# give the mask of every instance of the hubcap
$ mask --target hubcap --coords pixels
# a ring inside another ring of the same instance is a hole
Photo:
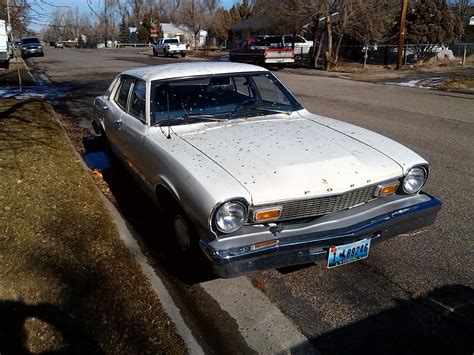
[[[175,234],[176,239],[181,249],[185,251],[189,249],[191,241],[190,239],[189,230],[186,220],[180,215],[177,215],[174,220]]]

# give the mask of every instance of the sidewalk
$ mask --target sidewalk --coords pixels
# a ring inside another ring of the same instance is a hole
[[[51,352],[93,354],[102,353],[163,353],[186,354],[186,348],[138,262],[121,240],[112,217],[103,202],[93,181],[84,169],[50,106],[42,100],[30,98],[21,100],[13,99],[0,99],[0,341],[0,354],[11,354],[35,352]]]

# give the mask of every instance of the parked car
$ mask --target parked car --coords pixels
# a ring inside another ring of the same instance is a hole
[[[373,243],[432,224],[441,206],[440,200],[421,191],[429,176],[429,165],[427,161],[399,143],[363,128],[308,112],[272,73],[261,67],[238,63],[196,62],[146,67],[129,70],[118,75],[104,94],[95,99],[92,124],[97,133],[101,134],[110,149],[126,166],[152,199],[163,209],[174,227],[174,237],[184,253],[199,245],[217,275],[226,278],[260,270],[307,263],[325,259],[329,268],[367,257]]]
[[[164,38],[159,40],[153,47],[153,53],[155,57],[159,54],[166,56],[180,55],[181,57],[185,57],[187,49],[185,43],[180,43],[179,39],[175,38],[170,38],[166,39]]]
[[[41,43],[37,37],[26,37],[21,39],[21,41],[20,48],[22,57],[24,58],[32,56],[44,56],[43,47]]]
[[[55,48],[59,48],[63,49],[64,47],[64,46],[63,42],[61,42],[57,41],[56,43],[55,41]]]
[[[283,42],[274,42],[271,37],[264,36],[266,37],[247,38],[243,41],[240,42],[238,47],[232,49],[229,54],[229,61],[236,62],[250,63],[261,66],[282,68],[286,65],[295,62],[293,49],[285,46]],[[282,40],[283,36],[276,36]]]
[[[285,35],[284,37],[283,35],[285,45],[288,46],[292,46],[293,44],[293,40],[294,40],[294,49],[295,55],[307,55],[311,52],[310,51],[313,46],[313,41],[306,40],[305,38],[299,35],[295,35],[293,39],[293,35]]]

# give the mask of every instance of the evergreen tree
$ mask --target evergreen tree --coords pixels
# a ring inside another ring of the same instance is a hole
[[[407,16],[406,26],[407,30],[406,39],[407,43],[416,44],[421,44],[417,47],[417,51],[421,59],[426,59],[427,56],[431,56],[432,51],[434,46],[439,45],[449,45],[453,43],[462,36],[463,30],[459,18],[455,16],[447,4],[445,0],[419,0],[413,3],[412,9]]]
[[[128,26],[126,22],[125,16],[122,16],[122,17],[119,28],[119,41],[122,43],[128,43],[129,39],[129,31]]]

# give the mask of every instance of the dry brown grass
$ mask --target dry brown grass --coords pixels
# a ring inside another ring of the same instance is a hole
[[[52,352],[89,354],[94,353],[184,353],[185,349],[172,324],[133,256],[120,240],[116,229],[98,194],[93,182],[84,170],[48,105],[40,100],[1,100],[0,106],[0,353]]]
[[[453,90],[467,90],[474,89],[474,77],[462,76],[460,77],[456,77],[448,79],[447,81],[437,86],[437,89],[442,90],[448,91]]]
[[[35,85],[35,81],[32,77],[24,67],[18,58],[18,62],[13,58],[10,63],[9,69],[0,69],[0,87],[8,87],[12,86],[14,87],[19,86],[20,78],[22,85],[27,86]]]

